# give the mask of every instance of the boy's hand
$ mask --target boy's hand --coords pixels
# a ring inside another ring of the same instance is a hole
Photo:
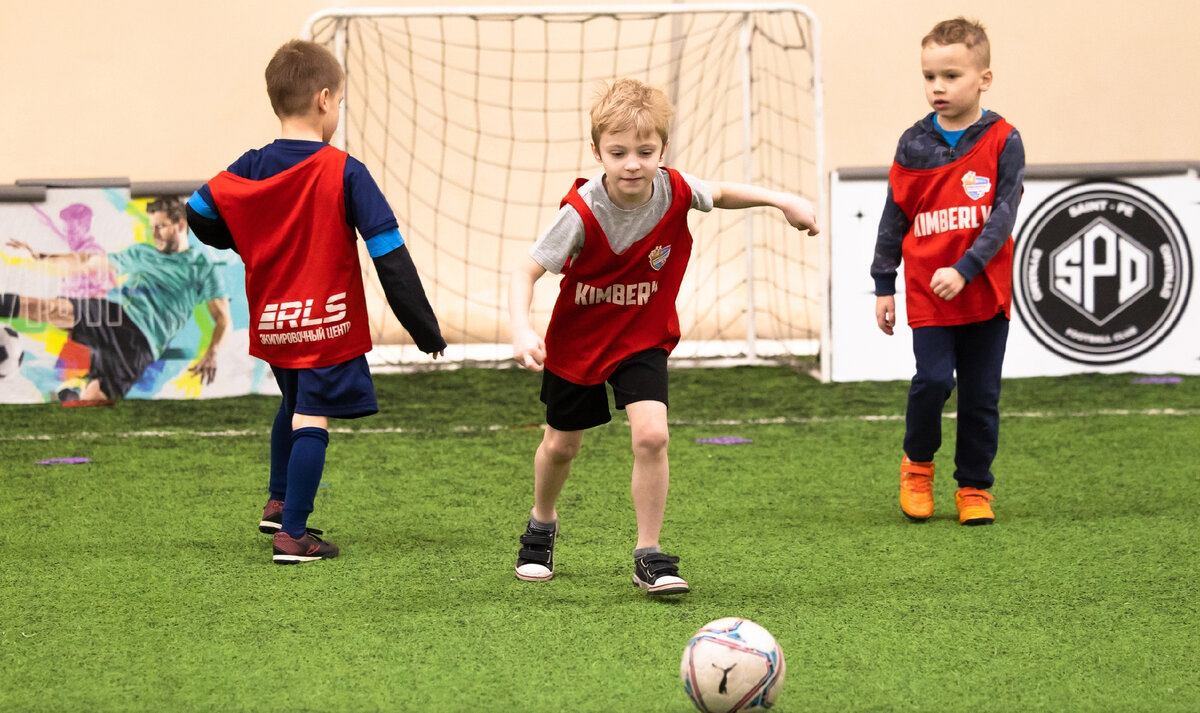
[[[947,301],[951,300],[959,294],[966,285],[966,280],[954,267],[943,267],[935,271],[931,280],[930,286],[935,295]]]
[[[526,328],[522,329],[514,329],[513,338],[514,360],[524,368],[535,372],[542,371],[546,354],[544,341],[533,329]]]
[[[893,335],[894,331],[896,313],[895,312],[895,299],[894,295],[883,295],[876,297],[876,302],[875,313],[878,327],[887,335]]]
[[[440,357],[444,357],[444,350],[433,352],[428,352],[432,359],[436,361]]]
[[[800,230],[807,230],[810,235],[816,235],[820,232],[816,222],[815,209],[810,201],[800,196],[792,195],[778,206],[791,226]]]

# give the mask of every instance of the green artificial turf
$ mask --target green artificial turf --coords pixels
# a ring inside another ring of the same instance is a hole
[[[312,524],[343,548],[336,560],[292,567],[271,565],[269,538],[255,529],[265,496],[268,432],[278,399],[259,397],[193,402],[124,402],[111,409],[0,406],[0,563],[0,711],[690,711],[678,677],[679,658],[690,635],[710,619],[742,615],[767,627],[782,645],[788,665],[777,711],[1194,711],[1200,708],[1196,463],[1200,463],[1200,380],[1140,386],[1128,374],[1006,381],[993,527],[965,528],[954,521],[952,469],[953,421],[947,420],[934,519],[920,525],[905,521],[895,501],[906,383],[821,384],[783,367],[672,371],[672,485],[663,540],[695,590],[685,597],[652,601],[629,583],[634,529],[629,492],[629,431],[623,417],[589,433],[559,505],[562,528],[554,580],[536,585],[515,580],[511,568],[532,496],[531,457],[541,437],[537,374],[473,369],[376,377],[382,412],[366,420],[338,422],[332,439]],[[38,459],[87,456],[89,465],[38,466]],[[724,435],[751,439],[751,444],[719,445],[695,442]]]

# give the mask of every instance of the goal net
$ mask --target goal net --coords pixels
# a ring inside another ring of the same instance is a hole
[[[818,28],[815,17],[802,5],[771,4],[414,8],[336,8],[313,15],[303,34],[330,47],[346,67],[346,89],[337,144],[366,164],[393,206],[447,340],[449,363],[503,362],[512,358],[507,305],[508,277],[553,218],[574,179],[601,173],[590,149],[590,107],[603,87],[617,78],[634,77],[664,90],[676,108],[665,164],[704,180],[742,182],[803,194],[822,210],[825,203]],[[816,355],[824,332],[826,239],[796,232],[774,208],[692,213],[693,253],[678,301],[682,338],[675,359],[755,363]],[[390,313],[369,260],[364,260],[377,364],[428,363]],[[536,283],[532,318],[543,334],[559,287],[550,275]]]

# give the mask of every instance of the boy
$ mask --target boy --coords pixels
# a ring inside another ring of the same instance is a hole
[[[637,522],[633,583],[653,595],[684,594],[690,589],[677,570],[678,559],[660,551],[659,540],[668,488],[667,357],[680,337],[675,301],[692,246],[686,220],[689,209],[777,207],[793,227],[818,232],[812,205],[801,197],[745,185],[705,182],[659,165],[668,143],[668,128],[673,109],[663,92],[627,78],[614,83],[591,108],[591,150],[604,171],[590,180],[579,179],[562,202],[557,218],[530,250],[530,259],[512,273],[510,309],[515,360],[528,370],[543,371],[541,398],[546,405],[547,427],[534,461],[534,504],[516,562],[516,577],[526,581],[547,581],[553,576],[558,517],[555,504],[581,444],[584,430],[610,421],[606,381],[612,385],[617,409],[626,410],[631,427],[634,458],[631,487]],[[530,326],[529,311],[535,282],[547,272],[564,273],[544,342]]]
[[[991,466],[998,446],[1001,371],[1009,325],[1013,244],[1011,234],[1023,189],[1024,149],[1018,132],[995,112],[981,110],[980,97],[992,82],[989,41],[980,23],[961,18],[940,22],[922,40],[921,60],[926,99],[934,110],[901,136],[889,177],[889,190],[870,272],[875,281],[877,325],[886,335],[894,334],[896,268],[904,259],[907,313],[917,366],[908,395],[900,493],[901,510],[913,521],[926,521],[933,513],[934,456],[941,443],[941,412],[958,379],[959,396],[954,477],[959,485],[955,498],[960,523],[968,525],[992,524]]]
[[[391,308],[422,351],[437,359],[446,345],[388,203],[363,164],[328,144],[338,124],[345,75],[335,57],[321,45],[293,39],[279,48],[266,68],[267,91],[281,126],[281,138],[262,148],[249,151],[193,194],[188,203],[188,217],[197,236],[212,247],[236,249],[245,263],[250,322],[250,353],[269,363],[284,397],[272,429],[269,495],[258,529],[273,535],[273,562],[291,564],[335,557],[339,548],[306,527],[324,467],[329,417],[353,418],[374,414],[378,407],[365,355],[372,347],[354,230],[362,234]]]

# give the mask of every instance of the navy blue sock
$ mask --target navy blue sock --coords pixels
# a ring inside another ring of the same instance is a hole
[[[305,535],[308,517],[311,513],[323,470],[326,450],[329,439],[327,430],[314,427],[304,427],[293,432],[291,438],[291,451],[288,466],[287,488],[282,516],[282,529],[295,539]]]
[[[288,464],[290,458],[292,443],[291,414],[287,412],[282,405],[276,415],[271,433],[270,472],[268,489],[272,500],[285,500],[288,478]]]
[[[14,317],[18,316],[20,307],[20,297],[14,294],[0,293],[0,317]]]

